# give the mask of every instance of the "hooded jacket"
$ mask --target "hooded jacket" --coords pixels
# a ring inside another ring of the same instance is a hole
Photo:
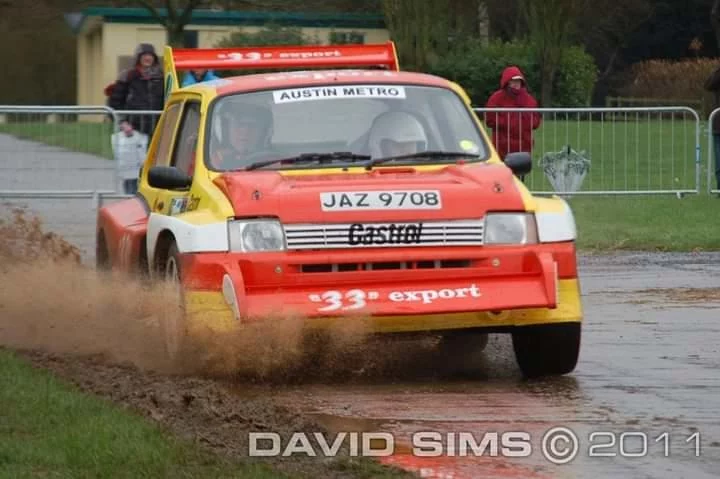
[[[532,131],[541,125],[541,115],[537,112],[485,112],[485,124],[493,130],[493,142],[498,153],[503,160],[508,153],[519,152],[527,152],[531,153],[534,142],[532,136]],[[527,82],[521,70],[516,66],[508,66],[502,73],[500,81],[500,89],[494,92],[487,101],[486,108],[538,108],[537,100],[527,91]],[[517,92],[513,92],[507,84],[515,77],[519,77],[522,82],[522,86]]]
[[[109,93],[108,106],[117,110],[149,110],[158,111],[163,109],[164,103],[164,80],[163,71],[160,65],[159,60],[154,48],[151,44],[139,44],[134,53],[135,59],[135,66],[121,72]],[[127,119],[135,128],[151,137],[157,120],[157,116],[147,115],[130,115]],[[150,67],[146,68],[140,65],[140,57],[147,53],[153,55],[154,61]]]

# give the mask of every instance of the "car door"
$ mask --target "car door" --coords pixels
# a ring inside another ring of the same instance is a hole
[[[173,141],[175,137],[182,107],[183,99],[174,98],[166,106],[157,127],[159,131],[156,134],[150,147],[148,158],[144,166],[139,187],[139,192],[145,199],[151,213],[162,213],[168,209],[165,203],[167,194],[165,190],[150,185],[148,181],[149,172],[153,167],[160,166],[169,166]]]
[[[152,153],[148,167],[162,166],[175,168],[179,171],[191,177],[194,166],[193,160],[197,145],[198,130],[200,123],[200,100],[192,97],[171,101],[166,110],[165,117],[161,126],[161,133]],[[143,181],[142,190],[152,213],[167,215],[175,215],[185,211],[189,202],[190,188],[169,188],[153,186]]]
[[[198,147],[198,138],[201,116],[200,100],[188,99],[184,104],[176,137],[170,160],[170,166],[176,168],[189,177],[193,177],[195,166],[195,158]],[[172,216],[195,209],[198,198],[191,196],[191,190],[181,192],[173,191],[167,200],[168,206],[167,214]]]

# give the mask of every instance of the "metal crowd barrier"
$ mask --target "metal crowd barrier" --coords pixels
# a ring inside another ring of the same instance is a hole
[[[717,142],[717,148],[715,145],[715,140],[713,132],[713,123],[718,115],[720,115],[720,107],[710,113],[706,126],[707,138],[707,155],[708,159],[707,164],[707,190],[708,194],[720,194],[720,133],[718,133]],[[713,189],[713,183],[715,186]]]
[[[473,108],[479,119],[484,122],[489,134],[496,135],[495,141],[498,151],[514,151],[532,149],[533,171],[526,182],[533,193],[540,194],[606,195],[697,194],[701,188],[700,116],[693,109],[686,107],[642,107],[631,108]],[[574,189],[564,189],[581,173],[585,173],[581,184],[575,179]],[[549,178],[562,176],[565,172],[571,180],[551,182]],[[561,164],[556,158],[573,157],[574,164]],[[580,158],[585,167],[580,173]],[[526,132],[533,131],[530,138]]]
[[[702,190],[701,131],[700,115],[689,107],[659,107],[619,108],[543,108],[529,109],[507,108],[473,108],[483,122],[490,114],[501,120],[509,115],[517,118],[518,125],[533,120],[529,115],[536,112],[542,121],[533,134],[532,154],[534,170],[525,182],[535,194],[571,193],[581,195],[656,194],[697,194]],[[113,162],[97,161],[98,157],[112,160],[115,154],[111,138],[113,133],[118,133],[121,120],[131,115],[156,121],[162,111],[118,111],[105,106],[22,106],[0,105],[0,190],[21,191],[34,194],[40,191],[122,191]],[[549,161],[544,161],[544,157],[561,156],[569,149],[577,156],[589,160],[589,168],[576,191],[557,189],[547,174]],[[712,188],[713,164],[713,137],[708,131],[707,192],[718,192],[717,188]],[[502,123],[498,130],[510,131],[506,123]],[[505,134],[505,141],[521,140]],[[717,110],[712,112],[709,121],[714,120]]]

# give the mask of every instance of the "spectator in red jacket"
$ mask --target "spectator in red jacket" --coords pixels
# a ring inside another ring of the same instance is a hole
[[[537,112],[485,112],[485,124],[493,130],[493,142],[500,157],[504,159],[507,154],[515,152],[525,152],[532,153],[533,142],[532,131],[541,125],[541,115]],[[485,108],[537,108],[538,104],[535,98],[528,92],[526,79],[520,69],[516,66],[508,66],[502,73],[500,84],[501,88],[493,93],[488,100]]]

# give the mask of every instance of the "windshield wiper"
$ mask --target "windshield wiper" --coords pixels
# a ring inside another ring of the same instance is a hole
[[[244,170],[252,170],[279,163],[290,163],[292,164],[317,162],[321,164],[328,163],[339,160],[352,162],[369,160],[372,156],[355,154],[351,152],[333,152],[331,153],[304,153],[296,156],[255,162],[247,166]]]
[[[462,152],[430,151],[426,151],[409,154],[392,156],[374,159],[368,162],[364,165],[367,170],[372,169],[376,165],[396,160],[415,159],[436,159],[459,158],[467,158],[476,159],[480,157],[479,155]]]

